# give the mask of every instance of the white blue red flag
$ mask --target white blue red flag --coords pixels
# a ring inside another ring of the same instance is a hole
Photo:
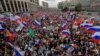
[[[15,50],[15,55],[18,56],[22,56],[20,50],[18,50],[18,48],[11,43],[10,42],[6,42]]]
[[[94,40],[94,42],[99,43],[100,43],[100,32],[96,32],[91,36]]]
[[[62,34],[64,37],[69,36],[70,36],[70,31],[68,30],[64,30],[63,29]]]
[[[42,23],[37,20],[35,20],[35,25],[40,26],[41,24]]]
[[[95,26],[87,28],[87,30],[98,32],[100,32],[100,26]]]
[[[79,26],[86,27],[92,27],[93,25],[94,24],[87,23],[83,23]]]

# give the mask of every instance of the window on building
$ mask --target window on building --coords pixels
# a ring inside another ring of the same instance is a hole
[[[22,6],[23,12],[25,11],[24,8],[24,2],[21,2]]]
[[[10,1],[11,6],[12,8],[13,13],[14,12],[13,1]]]
[[[6,11],[6,7],[3,1],[4,0],[1,0],[1,4],[3,8],[4,11]]]
[[[17,12],[18,12],[18,8],[16,2],[18,1],[14,1],[14,4]]]
[[[25,1],[25,5],[26,11],[28,11],[27,4]]]
[[[20,12],[21,12],[21,8],[20,1],[18,1],[18,4]]]
[[[9,0],[5,0],[8,11],[8,12],[12,11],[10,9],[10,5],[8,1]]]
[[[23,2],[24,8],[25,13],[26,11],[26,9],[25,2]]]

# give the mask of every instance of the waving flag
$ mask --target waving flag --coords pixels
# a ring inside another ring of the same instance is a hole
[[[87,23],[83,23],[79,26],[86,27],[92,27],[93,25],[94,24]]]
[[[63,37],[70,36],[70,31],[68,30],[63,30],[62,33]]]
[[[98,32],[99,31],[100,33],[100,26],[95,26],[87,28],[87,30],[95,31]]]
[[[24,25],[25,26],[29,25],[28,24],[28,20],[24,18],[22,22]]]
[[[19,25],[16,30],[17,31],[19,31],[23,29],[24,25],[21,21],[17,21],[17,22]]]
[[[16,15],[15,16],[12,14],[9,16],[7,16],[5,17],[11,21],[15,21],[21,18],[22,17],[20,17]]]
[[[3,30],[6,29],[1,26],[3,25],[0,25],[0,30]]]
[[[35,20],[35,22],[37,25],[41,25],[41,23],[39,21]]]
[[[68,24],[67,20],[65,23],[63,23],[62,27],[64,30],[67,29]]]
[[[96,32],[100,32],[100,26],[95,26],[87,28],[87,32],[91,34],[95,33]]]
[[[7,42],[15,51],[15,55],[17,56],[21,56],[25,54],[25,52],[22,54],[20,50],[15,46],[9,42]]]
[[[36,20],[35,21],[35,27],[38,28],[41,26],[41,22],[40,22]]]
[[[91,37],[93,38],[95,43],[100,43],[100,32],[95,32]]]
[[[17,31],[19,31],[23,29],[23,27],[27,26],[28,22],[26,21],[28,21],[25,16],[22,20],[21,17],[17,16],[15,16],[16,20],[17,20],[17,24],[19,24],[19,25],[16,30]]]

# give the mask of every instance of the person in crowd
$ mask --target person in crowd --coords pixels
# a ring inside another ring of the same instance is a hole
[[[37,12],[37,14],[31,14],[31,16],[26,15],[22,14],[18,15],[17,13],[14,19],[9,16],[10,17],[8,21],[8,18],[4,20],[0,20],[6,23],[2,23],[0,22],[0,56],[17,56],[15,49],[16,50],[17,50],[20,55],[23,56],[72,56],[76,55],[76,56],[80,55],[81,56],[87,56],[87,55],[91,56],[96,55],[94,56],[99,56],[100,54],[100,48],[97,46],[100,46],[99,44],[96,44],[92,41],[90,41],[90,35],[81,28],[79,24],[77,29],[74,29],[73,27],[74,21],[77,20],[76,14],[75,13],[70,15],[71,12],[67,14],[64,15],[62,14],[64,13],[50,12],[46,12],[42,14],[44,15],[38,15],[42,12]],[[63,30],[69,30],[66,35],[66,32],[62,33]],[[12,44],[7,44],[8,42]],[[68,16],[66,17],[65,15],[66,15]]]

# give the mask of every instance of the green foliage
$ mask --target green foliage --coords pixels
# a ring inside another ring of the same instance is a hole
[[[66,7],[61,10],[63,12],[64,12],[68,11],[68,7]]]
[[[58,9],[63,9],[63,2],[60,2],[58,5]]]
[[[75,6],[75,11],[80,12],[82,9],[82,5],[80,3]]]

